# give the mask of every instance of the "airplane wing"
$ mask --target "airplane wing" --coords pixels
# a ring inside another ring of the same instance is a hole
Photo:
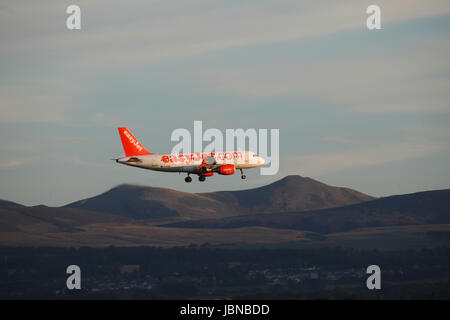
[[[204,172],[208,170],[209,169],[211,170],[216,168],[218,166],[216,161],[214,157],[210,156],[207,156],[198,167],[193,170],[195,171]]]

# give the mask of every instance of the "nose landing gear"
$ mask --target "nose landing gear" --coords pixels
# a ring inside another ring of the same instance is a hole
[[[241,174],[241,179],[246,179],[246,175],[244,175],[244,169],[241,168],[240,170]]]
[[[193,179],[189,176],[188,175],[185,179],[186,184],[187,183],[190,183],[192,180]]]

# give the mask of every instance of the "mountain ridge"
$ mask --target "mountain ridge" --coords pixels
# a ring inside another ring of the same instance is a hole
[[[161,225],[165,227],[184,228],[198,228],[219,229],[249,227],[263,227],[310,231],[325,234],[329,233],[344,232],[360,228],[428,224],[443,224],[450,223],[450,189],[443,189],[400,195],[389,196],[369,201],[340,207],[317,210],[297,212],[287,212],[272,214],[256,214],[218,219],[211,219],[177,222]]]
[[[232,216],[259,212],[268,213],[283,212],[297,210],[310,210],[336,207],[371,200],[375,198],[352,189],[332,186],[323,183],[310,178],[306,178],[299,176],[289,176],[267,185],[251,189],[234,191],[223,191],[200,193],[189,193],[166,188],[142,186],[123,184],[113,188],[99,195],[71,203],[63,207],[69,207],[116,214],[138,219],[147,219],[179,217],[193,219],[204,218],[213,215],[217,217]]]
[[[25,206],[7,201],[0,202],[0,244],[16,246],[132,246],[148,245],[168,247],[193,243],[235,244],[276,243],[319,241],[326,239],[338,239],[334,235],[342,233],[349,239],[361,239],[352,237],[353,229],[358,235],[363,228],[373,230],[375,242],[379,232],[389,235],[396,226],[403,228],[393,239],[406,239],[401,235],[414,233],[413,238],[423,244],[430,243],[420,230],[450,230],[450,189],[419,192],[411,194],[392,196],[376,199],[369,196],[358,198],[359,193],[354,190],[326,185],[313,179],[293,176],[262,187],[240,191],[226,191],[194,194],[168,189],[122,184],[97,196],[75,202],[73,207]],[[274,201],[267,195],[274,194],[282,198],[303,199],[304,203]],[[313,206],[321,205],[322,209],[290,212],[291,208],[303,209],[305,204]],[[327,208],[331,204],[337,204],[347,200],[350,204]],[[325,200],[317,204],[315,196]],[[354,194],[360,202],[354,203]],[[273,212],[281,207],[283,212]],[[299,192],[304,188],[309,192]],[[99,212],[91,208],[104,210]]]
[[[1,199],[0,200],[0,207],[15,206],[23,206],[23,205],[12,201]]]

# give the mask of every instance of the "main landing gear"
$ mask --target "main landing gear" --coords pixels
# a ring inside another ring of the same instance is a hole
[[[204,182],[206,180],[206,176],[200,174],[198,178],[198,179],[200,182]],[[246,179],[246,175],[244,173],[244,169],[240,169],[241,175],[241,179]],[[192,178],[191,178],[188,173],[188,175],[185,179],[185,182],[188,183],[192,182]],[[207,175],[209,176],[208,173]]]
[[[202,175],[199,175],[199,178],[198,178],[200,182],[202,182],[206,180],[206,177]],[[185,179],[185,182],[188,183],[192,182],[192,178],[188,175]]]

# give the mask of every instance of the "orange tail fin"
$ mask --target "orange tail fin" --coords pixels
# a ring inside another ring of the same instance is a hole
[[[148,152],[134,136],[126,127],[121,127],[123,128],[118,128],[119,133],[122,143],[125,154],[126,157],[134,156],[149,155],[153,153]]]

